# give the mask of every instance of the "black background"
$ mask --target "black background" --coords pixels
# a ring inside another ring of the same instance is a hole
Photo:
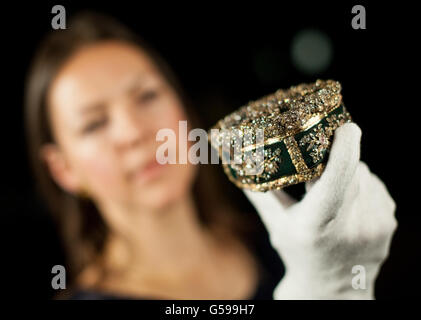
[[[418,189],[409,183],[418,179],[416,158],[413,154],[418,148],[415,142],[409,150],[402,142],[412,139],[408,128],[418,128],[414,106],[403,104],[402,95],[416,95],[418,91],[399,91],[400,84],[411,80],[398,77],[397,73],[403,69],[409,74],[416,72],[403,63],[413,61],[404,54],[411,50],[403,35],[413,34],[416,38],[416,30],[403,28],[395,19],[412,10],[402,6],[389,7],[361,2],[333,4],[317,1],[292,4],[285,1],[274,3],[259,2],[253,5],[206,2],[183,4],[148,3],[142,1],[81,4],[48,1],[42,4],[26,3],[5,4],[2,9],[2,47],[5,81],[3,85],[2,150],[1,215],[3,219],[1,226],[6,251],[1,260],[6,269],[3,276],[11,282],[10,297],[49,298],[54,294],[50,286],[52,265],[64,264],[63,253],[54,227],[41,201],[34,192],[34,182],[27,163],[22,115],[24,77],[38,42],[51,27],[51,7],[56,4],[64,4],[68,18],[82,8],[111,14],[133,29],[160,51],[175,70],[182,83],[195,102],[208,128],[220,118],[248,101],[282,88],[303,82],[311,82],[318,78],[339,80],[343,87],[344,101],[355,122],[363,129],[361,158],[384,181],[397,204],[398,229],[394,237],[389,258],[383,266],[377,281],[376,294],[377,299],[415,296],[413,290],[419,278],[416,260],[420,260],[418,229],[419,213],[413,193]],[[333,57],[329,68],[318,74],[304,74],[295,68],[291,59],[290,48],[294,35],[305,28],[315,28],[323,32],[331,39],[333,46]],[[357,4],[365,5],[367,15],[367,30],[354,30],[351,26],[351,7]]]

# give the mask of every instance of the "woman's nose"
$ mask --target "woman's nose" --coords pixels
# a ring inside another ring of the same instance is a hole
[[[117,147],[123,148],[132,146],[142,142],[146,138],[148,129],[147,128],[147,123],[143,121],[133,112],[129,106],[119,106],[114,113],[113,120],[112,131],[111,135],[114,143]]]

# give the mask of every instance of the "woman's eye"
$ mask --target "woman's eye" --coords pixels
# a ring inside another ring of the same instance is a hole
[[[105,126],[107,121],[106,119],[98,119],[100,120],[96,120],[89,123],[82,129],[83,133],[90,133],[99,129]]]
[[[144,103],[144,102],[148,102],[154,99],[158,96],[158,94],[157,90],[149,90],[143,93],[138,96],[138,101]]]

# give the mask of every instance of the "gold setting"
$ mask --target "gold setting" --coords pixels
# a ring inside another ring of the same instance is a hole
[[[335,129],[346,122],[350,122],[351,118],[342,101],[340,82],[329,80],[318,80],[314,83],[297,85],[285,90],[279,90],[256,101],[252,101],[220,120],[212,129],[218,129],[220,133],[210,141],[213,147],[217,149],[221,158],[224,145],[230,151],[235,142],[232,138],[227,139],[226,133],[234,130],[241,132],[256,132],[258,128],[264,130],[264,143],[255,143],[256,135],[250,135],[243,141],[246,146],[241,148],[242,151],[251,151],[263,145],[265,152],[263,174],[248,176],[244,174],[245,163],[232,165],[223,163],[224,170],[228,177],[237,187],[264,192],[311,180],[322,175],[325,165]],[[271,151],[270,146],[276,146],[283,142],[289,157],[284,157],[280,150]],[[289,168],[290,172],[283,175],[281,168]],[[290,166],[282,167],[286,160],[292,162]]]

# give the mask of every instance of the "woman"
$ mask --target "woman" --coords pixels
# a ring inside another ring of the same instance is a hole
[[[36,56],[27,81],[26,112],[28,138],[33,164],[41,189],[61,229],[68,254],[67,270],[72,280],[74,297],[100,297],[199,298],[243,299],[255,297],[262,273],[261,267],[246,242],[251,230],[244,216],[238,215],[212,180],[218,168],[185,164],[158,165],[155,158],[157,146],[156,133],[161,128],[173,129],[177,134],[179,120],[188,120],[189,129],[199,126],[194,110],[167,64],[151,47],[109,17],[90,13],[81,13],[70,22],[67,30],[53,33],[42,44]]]
[[[285,277],[279,282],[284,269],[276,260],[263,260],[265,250],[257,247],[250,226],[257,222],[239,215],[224,197],[226,189],[212,183],[214,166],[199,167],[191,164],[158,165],[155,157],[158,146],[155,135],[161,128],[172,129],[177,135],[179,121],[188,120],[189,129],[200,127],[193,109],[168,66],[152,48],[110,18],[88,13],[74,18],[65,31],[61,30],[50,35],[41,46],[29,74],[26,99],[26,118],[30,153],[40,187],[61,227],[69,259],[67,266],[72,277],[71,298],[229,299],[288,298],[311,299],[330,298],[373,299],[374,283],[380,267],[387,256],[391,239],[397,224],[394,218],[395,204],[384,185],[359,159],[361,130],[354,124],[346,124],[337,130],[328,163],[321,178],[306,185],[306,195],[297,203],[282,191],[265,193],[244,192],[257,210],[269,233],[271,244],[287,266]],[[365,272],[357,280],[353,275],[355,270]],[[271,265],[276,272],[267,272]]]

